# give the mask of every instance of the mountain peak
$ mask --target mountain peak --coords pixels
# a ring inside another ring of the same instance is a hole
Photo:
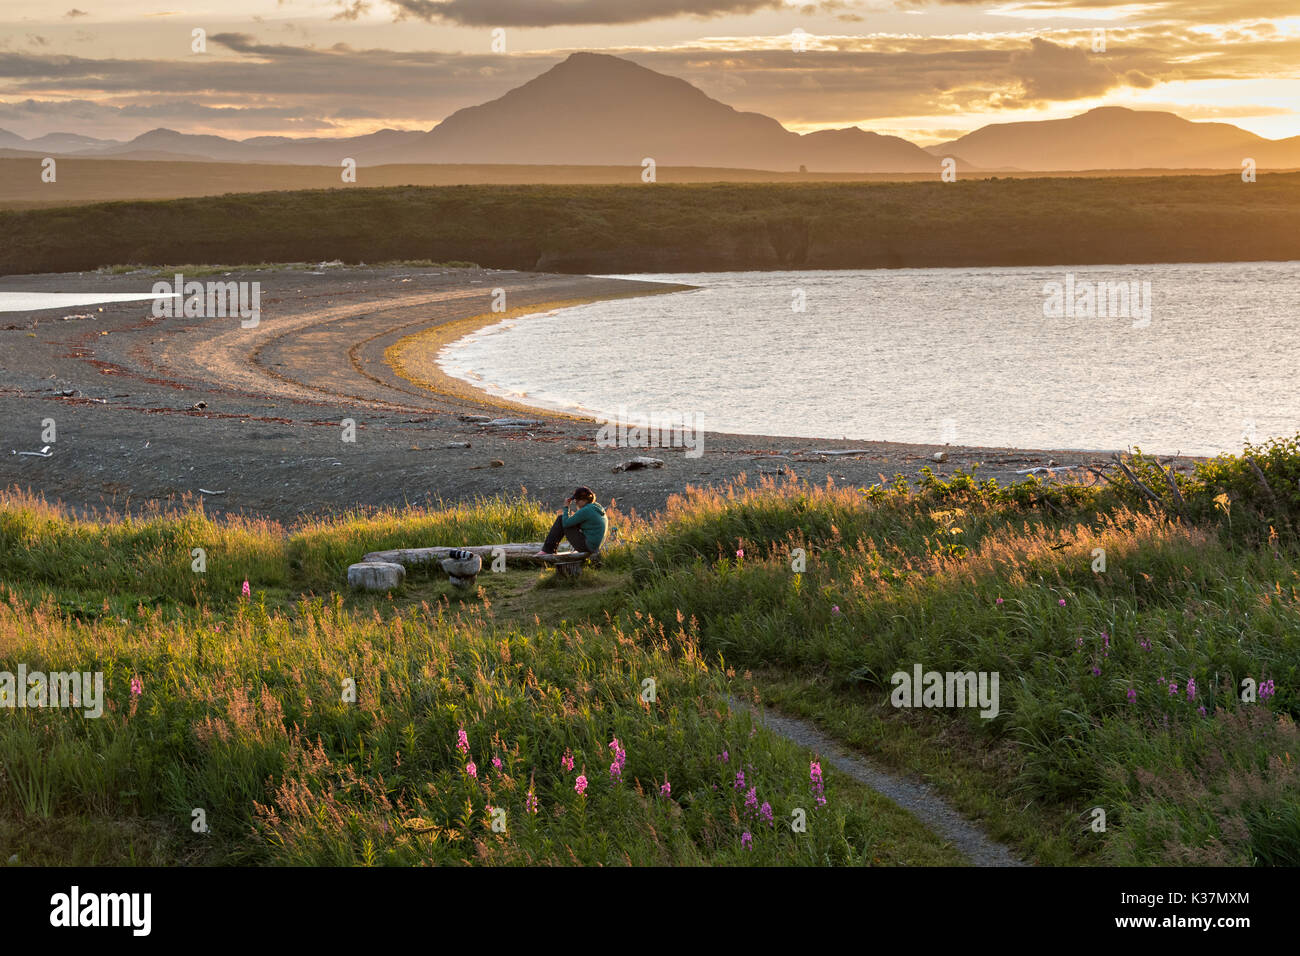
[[[447,118],[420,141],[386,156],[385,160],[455,163],[513,163],[638,166],[648,157],[660,165],[792,170],[803,166],[816,171],[910,171],[934,169],[934,160],[920,148],[897,138],[877,137],[855,128],[802,138],[769,116],[736,110],[683,79],[655,71],[628,59],[604,53],[574,52],[542,74],[490,102],[460,110]]]

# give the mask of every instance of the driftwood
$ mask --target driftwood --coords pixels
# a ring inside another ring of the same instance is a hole
[[[1115,454],[1113,458],[1115,462],[1131,483],[1145,495],[1150,500],[1163,507],[1163,501],[1142,483],[1125,464],[1119,455]]]
[[[587,561],[594,558],[597,553],[581,552],[567,552],[534,559],[554,567],[557,573],[565,577],[578,578]]]
[[[1273,507],[1277,516],[1280,517],[1289,534],[1294,531],[1289,518],[1277,499],[1262,470],[1251,456],[1245,456],[1245,460],[1249,465]]]
[[[370,591],[390,591],[400,586],[405,578],[407,572],[402,565],[391,562],[368,561],[348,567],[347,579],[350,586]]]
[[[1157,461],[1157,465],[1169,486],[1171,490],[1176,506],[1180,513],[1185,512],[1185,503],[1172,472],[1172,468],[1166,469]]]
[[[1249,465],[1272,505],[1278,509],[1278,502],[1262,470],[1251,456],[1245,456],[1245,460]]]
[[[649,468],[661,468],[665,465],[663,460],[646,456],[636,456],[628,461],[620,464],[613,467],[612,472],[617,473],[627,471],[631,471]]]
[[[412,548],[372,552],[365,555],[363,561],[389,561],[407,566],[438,562],[450,556],[450,552],[454,550],[468,551],[490,560],[497,548],[504,549],[507,560],[518,559],[531,555],[541,548],[542,542],[471,546]]]
[[[440,562],[450,557],[451,551],[463,551],[470,552],[489,562],[503,552],[508,564],[531,566],[553,566],[559,568],[573,563],[579,566],[591,557],[593,553],[568,551],[550,555],[536,555],[542,546],[541,542],[528,543],[505,543],[501,544],[457,547],[434,547],[390,550],[367,553],[363,558],[363,562],[389,562],[408,567]]]

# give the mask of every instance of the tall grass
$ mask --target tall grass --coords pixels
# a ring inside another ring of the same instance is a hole
[[[111,847],[125,825],[131,860],[321,864],[446,863],[951,863],[957,857],[900,810],[831,773],[827,807],[814,808],[808,755],[727,710],[727,696],[762,700],[767,685],[801,684],[810,713],[840,715],[840,732],[859,742],[889,738],[888,759],[926,767],[917,720],[932,720],[979,753],[984,773],[942,769],[937,782],[962,805],[1026,805],[1063,834],[1068,859],[1122,863],[1292,864],[1300,859],[1300,783],[1295,772],[1300,646],[1300,570],[1290,481],[1300,449],[1284,443],[1255,456],[1269,489],[1245,460],[1209,462],[1155,503],[1130,485],[1026,482],[1004,488],[968,474],[862,488],[765,482],[684,493],[653,519],[621,519],[621,538],[592,584],[547,589],[534,571],[508,571],[475,594],[450,596],[444,584],[413,578],[392,601],[346,593],[341,572],[367,551],[436,544],[479,544],[539,538],[550,521],[531,501],[494,498],[440,509],[351,513],[286,529],[260,521],[212,522],[199,510],[126,519],[81,519],[29,495],[0,496],[0,669],[103,671],[110,699],[102,719],[51,709],[0,710],[0,848],[54,860],[124,862]],[[973,708],[910,713],[890,705],[892,674],[924,670],[998,673],[999,714],[984,720]],[[1150,487],[1159,478],[1149,461],[1134,458],[1135,477]],[[1108,813],[1104,834],[1086,826],[1095,807]],[[191,569],[193,546],[207,549],[206,574]],[[611,774],[616,738],[627,764]],[[808,811],[808,831],[793,828],[797,810]],[[200,809],[208,832],[191,828]],[[247,574],[253,599],[238,595]]]
[[[617,864],[954,862],[958,859],[901,813],[832,778],[826,807],[815,806],[807,756],[728,710],[725,698],[751,692],[731,672],[706,664],[686,629],[645,620],[637,633],[616,626],[566,630],[494,625],[480,609],[458,614],[430,606],[384,618],[351,612],[336,600],[303,602],[291,618],[242,604],[229,624],[204,619],[176,627],[155,615],[141,624],[72,621],[10,601],[0,606],[0,661],[24,660],[31,668],[102,668],[107,672],[109,709],[99,721],[58,709],[5,712],[0,730],[0,812],[29,820],[80,814],[158,818],[170,825],[175,854],[201,851],[208,862],[334,865],[477,863]],[[796,809],[809,815],[806,833],[792,828]],[[616,776],[614,740],[627,756]],[[136,674],[146,675],[138,697],[130,685]]]

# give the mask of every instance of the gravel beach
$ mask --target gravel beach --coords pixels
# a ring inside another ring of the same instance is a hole
[[[194,275],[187,280],[261,283],[261,316],[256,328],[242,328],[239,318],[154,318],[150,301],[0,313],[0,487],[20,486],[82,510],[139,511],[201,497],[207,512],[258,515],[281,521],[357,507],[428,505],[524,491],[557,507],[577,485],[587,485],[624,512],[652,513],[689,485],[725,484],[740,476],[865,485],[929,465],[940,475],[980,463],[979,475],[1010,482],[1025,468],[1103,465],[1109,452],[922,446],[859,440],[704,434],[702,457],[689,458],[678,448],[597,448],[597,423],[502,401],[440,373],[432,360],[438,346],[507,316],[492,312],[493,289],[504,289],[510,315],[617,297],[672,291],[659,283],[580,276],[414,266],[360,267],[327,266]],[[148,292],[161,277],[151,270],[115,275],[84,272],[0,278],[0,292]],[[664,467],[613,472],[636,454],[662,459]],[[535,421],[524,427],[486,424],[473,416]],[[1080,469],[1054,472],[1061,479],[1094,478]],[[355,441],[349,441],[344,419],[355,421]],[[48,457],[18,454],[47,446]],[[815,454],[861,448],[857,455]],[[43,440],[51,418],[56,438]]]

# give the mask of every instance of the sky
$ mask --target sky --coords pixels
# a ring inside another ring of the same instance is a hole
[[[1104,105],[1173,111],[1191,120],[1229,122],[1271,139],[1300,135],[1300,0],[1157,0],[1150,2],[1058,0],[821,0],[364,0],[74,0],[5,0],[0,7],[0,127],[28,138],[59,131],[124,140],[157,127],[242,138],[261,135],[345,136],[386,128],[429,129],[455,110],[496,98],[580,49],[611,53],[681,78],[737,109],[765,113],[798,132],[855,125],[929,145],[995,122],[1062,118]]]

